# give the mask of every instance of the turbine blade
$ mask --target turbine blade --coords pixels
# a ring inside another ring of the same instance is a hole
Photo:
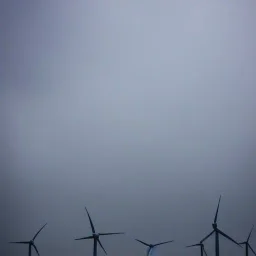
[[[138,239],[134,239],[137,241],[147,246],[148,246],[150,245]]]
[[[99,233],[100,236],[111,235],[122,234],[126,234],[123,232],[118,232],[116,233]]]
[[[249,248],[250,248],[254,255],[256,255],[256,253],[250,245],[251,244],[248,244]]]
[[[231,241],[241,247],[242,247],[240,244],[233,239],[223,232],[221,230],[217,229],[217,232],[221,234],[223,236]]]
[[[42,230],[47,224],[47,223],[42,227],[41,227],[37,233],[35,235],[32,240],[36,240],[35,239]]]
[[[29,242],[23,241],[19,242],[10,242],[8,243],[17,244],[29,244]]]
[[[33,243],[32,245],[37,253],[38,255],[39,256],[40,256],[39,252],[37,248]]]
[[[84,237],[75,239],[75,240],[79,240],[92,239],[94,237],[92,236],[87,236],[89,237]]]
[[[203,250],[206,256],[208,256],[206,251],[204,247],[203,246]]]
[[[247,241],[248,243],[251,236],[252,232],[254,228],[254,225],[253,225],[249,234],[248,239],[247,237]]]
[[[195,244],[191,245],[185,247],[187,248],[192,247],[202,246],[199,244]]]
[[[200,243],[202,243],[210,237],[215,231],[213,229],[213,231],[200,241]]]
[[[220,200],[221,200],[221,196],[220,195],[217,208],[214,220],[214,223],[217,223],[218,214],[219,210]]]
[[[101,247],[107,256],[107,253],[100,241],[99,238],[97,240]]]
[[[95,233],[95,229],[92,221],[89,213],[86,207],[85,208],[85,209],[87,213],[90,223],[91,227],[93,233]]]
[[[154,246],[157,246],[169,243],[173,242],[175,240],[171,240],[171,241],[162,242],[160,243],[154,244]]]

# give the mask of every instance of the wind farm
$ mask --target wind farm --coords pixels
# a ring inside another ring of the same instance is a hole
[[[243,244],[245,251],[245,256],[249,256],[249,250],[256,256],[256,253],[252,247],[249,242],[251,238],[254,229],[253,225],[251,229],[247,238],[244,242],[238,242],[222,231],[218,227],[218,218],[221,199],[221,195],[219,198],[217,207],[212,226],[213,230],[198,243],[192,244],[184,247],[192,249],[192,247],[200,249],[200,256],[209,256],[205,246],[204,242],[214,234],[215,234],[215,250],[214,252],[216,256],[222,255],[219,248],[219,237],[222,236],[233,243],[237,246],[237,250],[241,250]],[[97,233],[94,224],[87,208],[85,206],[85,210],[89,220],[91,231],[92,233],[88,236],[83,237],[74,239],[75,241],[88,240],[93,240],[93,256],[97,256],[97,250],[98,244],[102,248],[103,252],[107,255],[107,251],[106,250],[101,242],[100,238],[101,236],[118,235],[125,235],[125,232],[113,232]],[[47,224],[46,223],[39,229],[32,239],[27,241],[10,242],[8,243],[15,244],[24,244],[28,245],[28,256],[32,256],[32,249],[34,249],[38,256],[40,256],[39,251],[35,244],[35,240],[37,237]],[[147,247],[146,256],[152,255],[153,249],[159,246],[167,244],[174,242],[174,240],[170,240],[156,243],[152,244],[141,240],[134,237],[134,240],[143,245]]]
[[[91,256],[256,256],[256,0],[173,0],[129,1],[52,0],[2,0],[0,6],[1,16],[0,115],[0,199],[1,217],[0,256]],[[45,223],[47,223],[34,240],[32,238]],[[162,242],[167,244],[155,245]]]

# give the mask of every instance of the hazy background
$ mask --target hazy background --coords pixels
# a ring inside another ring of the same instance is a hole
[[[45,222],[49,223],[35,242],[42,256],[92,255],[92,241],[73,241],[78,237],[90,235],[89,222],[83,206],[88,207],[98,232],[127,231],[127,236],[102,237],[102,242],[110,256],[145,255],[146,248],[131,239],[136,238],[154,243],[174,239],[175,243],[158,248],[159,255],[199,255],[199,249],[184,249],[185,245],[197,242],[210,232],[219,194],[224,195],[220,208],[219,227],[236,240],[245,240],[252,225],[256,220],[256,156],[256,117],[255,113],[256,77],[256,2],[252,0],[205,1],[201,0],[146,1],[134,0],[124,1],[110,0],[106,1],[64,0],[39,1],[25,0],[6,0],[1,2],[1,115],[1,191],[1,230],[0,255],[27,255],[28,247],[21,245],[8,245],[8,241],[29,240]],[[244,255],[244,250],[221,238],[220,249],[223,255]],[[213,255],[214,239],[210,238],[206,244],[209,255]],[[254,231],[251,244],[256,250],[256,235]],[[99,248],[99,256],[103,256],[103,251]]]

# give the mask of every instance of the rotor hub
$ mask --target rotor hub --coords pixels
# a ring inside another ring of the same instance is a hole
[[[93,237],[98,238],[99,238],[99,234],[98,233],[94,233],[93,236]]]
[[[214,230],[217,229],[217,223],[213,223],[212,226]]]

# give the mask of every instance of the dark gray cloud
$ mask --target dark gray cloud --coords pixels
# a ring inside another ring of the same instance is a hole
[[[6,244],[11,240],[29,239],[45,221],[50,223],[38,238],[37,245],[42,255],[80,255],[92,252],[92,242],[74,242],[74,238],[88,235],[91,229],[83,207],[87,206],[99,231],[127,231],[127,236],[105,237],[102,241],[110,255],[143,255],[145,248],[131,239],[138,238],[152,243],[164,240],[174,239],[175,243],[158,248],[159,255],[169,254],[198,255],[198,250],[183,249],[185,245],[197,242],[210,231],[218,198],[222,194],[219,222],[221,228],[237,240],[244,240],[255,220],[256,210],[255,206],[256,193],[254,184],[256,161],[255,116],[256,70],[255,1],[162,1],[130,1],[126,3],[118,1],[45,1],[28,1],[9,1],[3,4],[4,33],[4,72],[1,89],[1,109],[3,128],[1,132],[1,163],[4,175],[1,183],[4,214],[1,221],[7,228],[0,245],[2,255],[26,255],[27,248]],[[234,245],[221,238],[221,252],[236,256],[243,252]],[[209,252],[214,248],[214,240],[210,239],[206,244]],[[252,237],[252,246],[256,247],[255,233]]]

